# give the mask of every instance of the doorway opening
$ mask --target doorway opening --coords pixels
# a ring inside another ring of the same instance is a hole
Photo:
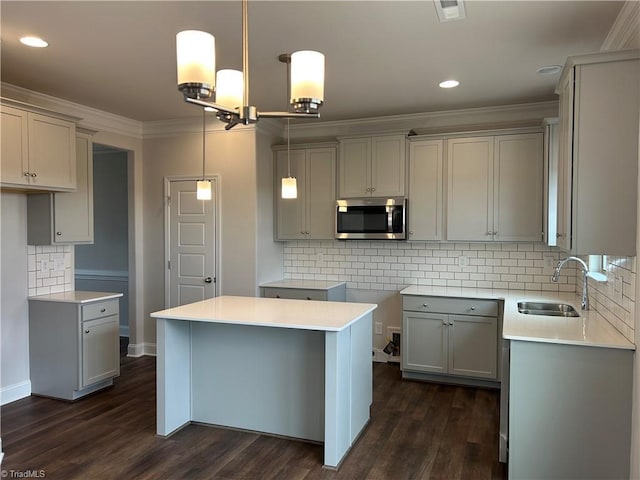
[[[129,204],[128,151],[99,144],[93,144],[94,244],[75,246],[75,282],[77,290],[116,292],[124,294],[120,299],[120,348],[121,356],[126,355],[129,342],[129,270]]]

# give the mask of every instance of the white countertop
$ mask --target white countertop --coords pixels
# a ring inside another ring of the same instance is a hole
[[[377,308],[376,304],[337,302],[327,302],[254,297],[223,296],[152,313],[150,317],[159,318],[205,322],[272,327],[327,331],[341,331],[368,313]]]
[[[401,291],[401,295],[417,295],[504,300],[503,338],[507,339],[576,345],[604,347],[635,350],[635,345],[629,341],[602,316],[594,310],[582,311],[580,307],[580,297],[574,293],[568,293],[514,290],[499,290],[453,287],[410,286]],[[518,312],[517,305],[519,301],[561,302],[570,304],[580,313],[580,317],[559,317],[523,314]]]
[[[344,285],[346,285],[346,282],[330,281],[302,280],[286,279],[259,284],[261,285],[258,286],[263,287],[287,288],[296,289],[323,290],[327,290]]]
[[[42,295],[28,297],[28,300],[33,301],[47,301],[71,303],[77,303],[82,304],[122,297],[123,293],[107,292],[77,291],[67,291],[64,292]]]

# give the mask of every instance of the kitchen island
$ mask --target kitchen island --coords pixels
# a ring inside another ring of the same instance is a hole
[[[372,364],[371,355],[372,311],[378,306],[369,304],[226,296],[222,296],[150,314],[157,319],[157,435],[168,436],[189,423],[195,422],[267,433],[324,444],[324,466],[336,469],[369,420],[372,397]]]

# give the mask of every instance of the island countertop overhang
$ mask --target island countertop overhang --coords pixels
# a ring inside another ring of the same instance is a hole
[[[222,296],[210,299],[151,313],[151,317],[156,318],[226,324],[259,326],[324,331],[341,331],[377,308],[377,304],[342,302],[321,302],[309,300],[297,300],[256,297]]]

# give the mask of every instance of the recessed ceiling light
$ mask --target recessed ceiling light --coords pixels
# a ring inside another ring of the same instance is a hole
[[[25,45],[27,46],[39,48],[43,48],[48,46],[47,42],[41,38],[33,36],[25,36],[20,38],[20,42]]]
[[[562,70],[562,66],[560,65],[548,65],[540,67],[535,72],[541,75],[553,75],[558,73]]]
[[[456,80],[447,80],[439,83],[439,87],[444,88],[452,88],[456,87],[461,83]]]

